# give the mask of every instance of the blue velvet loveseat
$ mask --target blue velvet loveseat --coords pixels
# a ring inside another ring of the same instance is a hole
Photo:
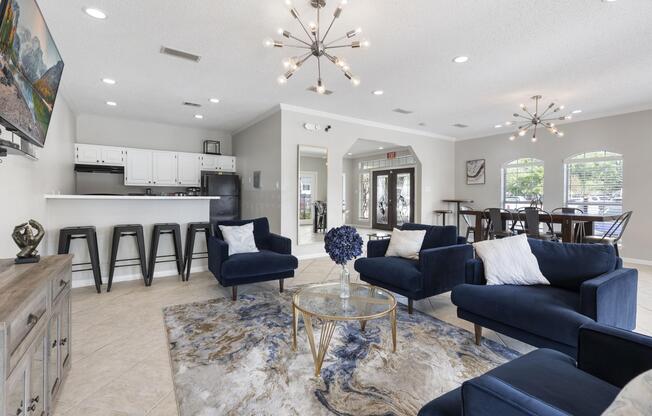
[[[445,394],[425,405],[419,412],[418,416],[532,416],[598,416],[606,410],[623,387],[636,376],[652,368],[652,337],[593,323],[582,326],[579,330],[577,363],[574,358],[554,350],[546,349],[536,350],[494,369],[479,377],[464,382],[462,386]]]
[[[280,291],[283,292],[283,285],[284,279],[294,277],[294,271],[298,266],[298,259],[291,255],[291,239],[270,233],[268,218],[259,218],[252,220],[230,221],[220,222],[213,224],[214,234],[208,238],[208,261],[209,269],[221,285],[225,287],[232,287],[232,297],[235,302],[237,298],[237,286],[266,281],[279,280]],[[229,256],[228,245],[223,239],[219,226],[239,226],[252,222],[254,226],[254,239],[259,252],[236,254]]]
[[[450,291],[454,286],[464,283],[465,273],[465,262],[473,258],[473,248],[466,243],[466,239],[457,235],[457,228],[453,226],[436,226],[406,223],[400,229],[405,230],[427,230],[417,261],[398,257],[384,257],[391,240],[377,240],[369,241],[367,247],[367,257],[356,260],[354,267],[360,274],[361,280],[373,285],[381,287],[404,296],[408,298],[408,312],[413,314],[413,300],[418,300]]]
[[[541,271],[551,285],[518,286],[514,285],[486,285],[483,263],[478,259],[468,260],[466,266],[466,283],[453,288],[451,299],[458,308],[457,313],[459,317],[475,324],[476,343],[480,343],[482,327],[486,327],[534,346],[555,349],[575,358],[577,349],[578,331],[582,325],[595,322],[629,330],[635,329],[636,319],[638,273],[635,269],[623,268],[621,260],[611,245],[568,244],[532,239],[528,239],[529,245],[538,262]]]

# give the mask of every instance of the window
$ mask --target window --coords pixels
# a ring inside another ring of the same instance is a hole
[[[502,200],[504,209],[516,209],[529,206],[533,200],[543,199],[544,181],[544,165],[543,161],[531,158],[522,158],[507,163],[503,166],[502,173]]]
[[[369,219],[370,188],[370,172],[366,172],[361,174],[360,175],[359,209],[358,211],[359,219]]]
[[[622,155],[605,151],[597,151],[572,156],[565,161],[565,202],[567,206],[578,208],[589,214],[595,214],[618,215],[622,213],[623,180],[623,160]],[[607,225],[603,224],[596,224],[596,232],[605,232]]]

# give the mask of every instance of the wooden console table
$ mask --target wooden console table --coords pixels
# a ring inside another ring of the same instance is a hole
[[[72,263],[72,255],[44,256],[39,263],[15,265],[13,259],[0,261],[0,416],[41,416],[53,414],[53,404],[70,367],[71,315],[70,303]]]

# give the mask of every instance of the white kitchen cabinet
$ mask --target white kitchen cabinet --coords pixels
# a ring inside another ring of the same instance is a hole
[[[75,164],[97,165],[118,166],[124,166],[124,157],[125,149],[119,147],[82,144],[75,144]]]
[[[178,171],[178,185],[189,186],[200,186],[201,159],[201,155],[190,153],[179,153],[177,161]]]
[[[126,163],[124,179],[125,185],[134,185],[138,186],[147,185],[151,185],[153,180],[153,172],[152,168],[153,156],[153,152],[149,150],[131,149],[126,149]]]
[[[124,166],[124,155],[125,151],[123,148],[113,147],[109,147],[103,146],[101,150],[101,162],[103,165],[114,166]]]
[[[152,184],[156,186],[173,186],[178,185],[177,174],[178,176],[177,153],[158,151],[152,151],[152,163],[153,167],[152,172]]]
[[[235,172],[236,168],[235,163],[235,157],[230,156],[216,155],[202,155],[202,170],[209,171]]]
[[[219,156],[215,155],[209,155],[205,154],[201,156],[202,158],[201,168],[205,171],[213,171],[213,170],[217,171],[218,169],[219,159],[218,161]]]

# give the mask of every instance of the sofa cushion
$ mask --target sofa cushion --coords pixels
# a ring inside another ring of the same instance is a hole
[[[220,225],[225,226],[241,226],[253,222],[254,226],[254,236],[257,247],[261,249],[270,233],[269,223],[267,218],[263,217],[263,218],[244,220],[238,220],[220,221],[214,224],[213,229],[217,238],[224,240],[223,235],[219,227]]]
[[[533,253],[537,259],[542,273],[552,285],[570,290],[579,291],[581,284],[585,281],[615,270],[617,262],[614,246],[595,244],[561,244],[554,242],[532,239],[528,239],[529,243]]]
[[[265,250],[255,253],[246,253],[233,255],[223,262],[221,273],[223,278],[228,280],[248,277],[266,274],[273,274],[296,269],[298,265],[297,257],[281,254]]]
[[[484,400],[480,403],[469,403],[474,381],[488,376],[497,378],[512,387],[516,390],[549,405],[566,413],[578,416],[585,415],[599,415],[611,404],[619,392],[618,388],[576,368],[574,359],[559,352],[547,349],[538,349],[492,370],[476,379],[465,382],[462,388],[462,397],[464,409],[472,414],[474,408],[491,408],[491,404]],[[510,397],[495,397],[499,401],[509,401]]]
[[[457,227],[453,226],[435,226],[420,224],[406,223],[401,226],[401,230],[426,230],[426,234],[422,245],[421,250],[449,246],[457,244]]]
[[[421,290],[422,286],[422,275],[418,268],[418,262],[413,260],[406,259],[398,257],[378,257],[376,258],[361,258],[355,261],[355,268],[361,275],[397,288],[414,292]]]
[[[459,387],[446,393],[434,400],[428,403],[423,407],[420,410],[417,416],[463,416],[462,406],[461,387]]]
[[[532,286],[520,286],[510,285],[492,286],[463,284],[455,287],[452,292],[452,302],[460,308],[472,313],[527,332],[571,346],[577,346],[579,326],[594,321],[579,312],[580,300],[578,293],[555,287],[538,285]]]
[[[526,234],[499,239],[487,240],[474,243],[473,246],[478,257],[482,259],[487,285],[501,285],[505,284],[524,285],[549,285],[548,280],[542,275],[536,257],[532,254]]]

